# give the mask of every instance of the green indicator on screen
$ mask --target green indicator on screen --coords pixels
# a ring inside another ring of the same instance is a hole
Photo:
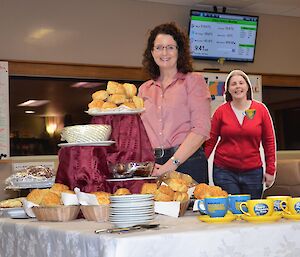
[[[239,44],[239,47],[245,47],[250,48],[254,48],[254,45],[252,44]]]

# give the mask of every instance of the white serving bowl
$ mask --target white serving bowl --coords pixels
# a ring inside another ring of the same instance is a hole
[[[111,126],[109,125],[87,124],[89,125],[78,125],[70,126],[63,128],[62,132],[61,133],[61,139],[62,141],[66,140],[69,143],[79,143],[94,142],[107,141],[109,138],[111,134]]]

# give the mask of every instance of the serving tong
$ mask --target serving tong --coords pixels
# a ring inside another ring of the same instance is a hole
[[[108,233],[119,233],[132,231],[146,229],[156,229],[161,225],[159,224],[139,224],[131,227],[120,228],[116,228],[102,229],[95,230],[95,233],[98,234],[103,232]]]

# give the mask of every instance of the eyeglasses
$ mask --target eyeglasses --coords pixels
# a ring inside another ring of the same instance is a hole
[[[173,52],[179,48],[175,45],[167,45],[165,46],[161,45],[157,45],[153,47],[154,50],[158,52],[162,52],[165,48],[167,52]]]

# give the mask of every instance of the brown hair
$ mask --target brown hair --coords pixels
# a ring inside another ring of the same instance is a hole
[[[229,88],[230,81],[233,76],[239,75],[243,77],[246,82],[248,86],[247,96],[247,100],[252,100],[253,96],[252,95],[252,90],[251,83],[248,76],[242,71],[240,70],[235,70],[231,72],[230,72],[226,79],[225,84],[225,93],[224,91],[225,97],[225,101],[227,102],[232,101],[232,96],[229,92],[228,88]]]
[[[156,79],[160,76],[160,72],[159,67],[154,60],[151,52],[154,46],[154,42],[158,34],[162,34],[171,35],[177,43],[178,50],[178,54],[177,67],[178,71],[185,74],[193,70],[192,65],[192,59],[190,54],[190,50],[189,41],[187,35],[178,28],[174,22],[170,22],[172,23],[167,23],[156,26],[151,32],[150,30],[150,35],[148,39],[147,46],[145,50],[143,55],[143,59],[142,63],[145,71],[149,74],[152,79]]]

